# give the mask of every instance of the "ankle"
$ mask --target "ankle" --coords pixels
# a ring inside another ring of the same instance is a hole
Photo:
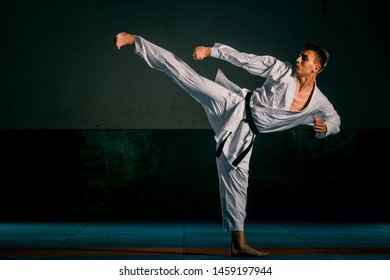
[[[242,231],[232,231],[231,233],[231,237],[232,241],[240,242],[244,242],[245,240],[244,232]]]

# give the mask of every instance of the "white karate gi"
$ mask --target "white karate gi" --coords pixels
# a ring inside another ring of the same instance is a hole
[[[216,159],[218,171],[223,224],[225,231],[242,231],[244,227],[244,221],[246,217],[246,208],[250,158],[252,150],[235,166],[233,162],[250,143],[254,136],[247,122],[243,121],[245,117],[245,97],[249,90],[245,88],[241,88],[226,78],[219,69],[215,82],[201,76],[192,69],[183,61],[170,52],[136,35],[135,40],[135,53],[141,56],[151,68],[164,72],[197,101],[201,104],[205,111],[211,126],[215,133],[217,148],[222,141],[226,140],[220,157]],[[250,100],[250,108],[256,127],[260,133],[276,132],[302,125],[314,126],[314,117],[321,117],[327,125],[327,132],[314,134],[318,139],[340,132],[340,117],[329,102],[316,85],[308,106],[300,111],[290,111],[289,109],[294,97],[296,82],[292,67],[289,63],[282,62],[271,56],[259,56],[240,52],[228,46],[216,43],[211,50],[211,57],[223,60],[246,70],[251,74],[266,78],[264,85],[254,90]]]

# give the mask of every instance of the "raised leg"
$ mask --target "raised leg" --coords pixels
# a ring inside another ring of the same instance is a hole
[[[243,97],[213,81],[206,78],[200,75],[195,71],[186,63],[175,55],[167,50],[137,35],[131,34],[124,32],[120,32],[115,36],[114,43],[114,48],[118,50],[127,45],[134,45],[135,49],[135,53],[142,57],[149,66],[154,69],[163,72],[167,75],[199,103],[204,108],[211,126],[216,133],[219,132],[231,111],[235,108],[236,104],[243,101]]]

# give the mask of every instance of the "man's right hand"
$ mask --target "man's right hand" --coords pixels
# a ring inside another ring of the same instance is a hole
[[[193,54],[193,59],[196,60],[202,60],[207,57],[210,56],[211,52],[211,48],[210,47],[198,46],[196,46],[194,51]]]
[[[114,49],[118,50],[119,51],[122,46],[129,45],[133,45],[135,41],[134,35],[125,32],[121,32],[117,34],[114,39]]]

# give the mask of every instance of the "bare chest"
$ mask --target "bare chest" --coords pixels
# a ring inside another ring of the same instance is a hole
[[[298,111],[302,110],[307,107],[307,106],[310,101],[312,94],[313,90],[299,90],[299,88],[298,87],[295,91],[293,100],[291,105],[289,109],[293,111]]]

